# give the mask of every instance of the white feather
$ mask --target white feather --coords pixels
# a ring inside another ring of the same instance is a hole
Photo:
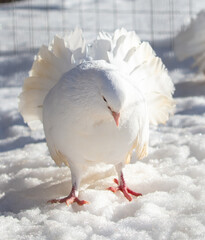
[[[191,20],[190,24],[182,29],[176,37],[175,42],[175,54],[177,58],[181,61],[191,57],[193,57],[195,61],[193,66],[194,66],[198,67],[200,72],[205,72],[205,19],[205,11],[201,11],[197,16],[197,17]]]
[[[76,28],[74,32],[72,32],[66,37],[62,38],[55,36],[53,41],[51,45],[47,46],[42,46],[34,60],[33,65],[29,73],[29,77],[25,79],[22,93],[19,97],[20,99],[19,106],[19,110],[24,118],[24,121],[28,123],[31,128],[37,128],[41,127],[42,115],[42,108],[44,100],[46,96],[52,87],[59,81],[64,72],[71,70],[74,67],[79,64],[86,55],[86,47],[85,42],[82,35],[82,29]],[[34,120],[35,124],[31,124]]]
[[[110,35],[99,35],[93,46],[94,52],[93,59],[100,59],[95,57],[98,56],[98,52],[100,52],[100,57],[105,60],[112,64],[116,65],[122,71],[126,74],[130,76],[132,80],[134,85],[140,89],[146,97],[148,104],[149,113],[150,119],[150,123],[156,125],[160,123],[165,123],[170,115],[173,111],[174,106],[174,102],[172,99],[172,95],[174,91],[174,87],[172,82],[165,67],[162,62],[160,58],[156,57],[154,52],[149,43],[143,42],[141,43],[137,35],[132,31],[128,32],[124,29],[117,29],[114,34],[112,38]],[[103,44],[102,49],[100,44],[103,38]],[[106,44],[107,48],[103,48]]]

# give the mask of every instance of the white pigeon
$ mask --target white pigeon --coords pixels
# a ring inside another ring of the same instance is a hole
[[[57,165],[65,164],[70,167],[72,179],[72,189],[69,195],[65,198],[50,200],[51,203],[64,202],[68,205],[76,201],[80,206],[88,202],[79,199],[78,195],[81,178],[87,166],[101,162],[112,164],[116,167],[118,178],[113,181],[119,186],[108,188],[114,192],[120,190],[128,200],[132,200],[131,195],[138,196],[142,195],[131,190],[126,185],[122,170],[125,164],[129,162],[133,149],[135,149],[139,160],[147,155],[149,136],[149,124],[165,123],[173,111],[174,103],[172,97],[174,86],[160,58],[157,57],[149,44],[145,42],[141,42],[135,32],[122,29],[116,30],[112,37],[109,33],[100,32],[96,40],[91,44],[86,45],[81,29],[77,28],[65,38],[55,37],[50,47],[42,46],[34,62],[28,78],[24,82],[23,90],[20,96],[19,109],[25,121],[32,128],[38,127],[38,123],[42,121],[49,152]]]
[[[175,42],[175,49],[174,47],[176,57],[181,61],[182,61],[188,58],[193,57],[194,58],[194,62],[193,67],[198,67],[199,71],[205,73],[205,11],[201,11],[197,16],[197,17],[192,19],[189,25],[183,28],[176,37]]]

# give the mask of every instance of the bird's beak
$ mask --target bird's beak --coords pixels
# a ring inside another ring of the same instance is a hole
[[[112,115],[114,119],[117,126],[118,127],[119,126],[120,114],[121,113],[117,113],[113,111],[112,110]]]

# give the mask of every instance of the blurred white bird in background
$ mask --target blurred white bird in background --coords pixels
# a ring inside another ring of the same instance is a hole
[[[34,62],[28,78],[24,82],[23,90],[20,96],[19,109],[25,121],[32,128],[38,127],[39,122],[42,122],[49,151],[57,165],[65,164],[70,167],[72,179],[72,190],[66,198],[50,200],[51,203],[62,202],[69,204],[76,202],[81,206],[88,201],[79,200],[78,194],[81,178],[87,166],[101,162],[112,164],[116,167],[118,178],[113,181],[119,186],[108,188],[114,192],[120,190],[128,200],[132,200],[131,195],[140,196],[141,194],[133,191],[127,187],[122,171],[124,164],[129,162],[133,149],[135,149],[139,160],[147,155],[149,138],[149,124],[165,123],[173,111],[174,105],[172,97],[174,86],[160,58],[156,57],[154,52],[149,44],[145,42],[141,42],[135,32],[122,29],[116,30],[112,37],[109,33],[100,32],[96,40],[92,44],[86,45],[81,29],[77,28],[65,38],[55,36],[51,46],[42,46]]]
[[[194,61],[193,67],[198,67],[199,71],[205,73],[205,11],[201,11],[197,16],[197,17],[191,20],[190,24],[182,29],[176,37],[174,46],[176,47],[174,49],[176,57],[181,61],[182,61],[188,58],[193,57]]]

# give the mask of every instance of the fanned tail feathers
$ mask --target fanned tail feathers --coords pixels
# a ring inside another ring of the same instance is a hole
[[[175,54],[177,58],[181,61],[191,57],[193,57],[195,61],[193,66],[197,66],[199,69],[199,71],[205,72],[205,11],[201,11],[197,16],[196,18],[191,20],[190,24],[186,27],[184,27],[180,33],[177,36],[175,40]]]
[[[24,118],[24,121],[28,123],[31,128],[37,128],[41,126],[40,121],[42,121],[42,112],[43,102],[46,96],[50,90],[60,79],[63,74],[79,64],[86,55],[86,47],[85,42],[82,35],[82,29],[76,28],[74,32],[71,32],[67,37],[61,38],[55,35],[53,42],[48,46],[42,46],[34,60],[32,67],[29,73],[29,77],[25,79],[23,89],[23,91],[19,97],[20,99],[19,106],[19,110]]]
[[[104,60],[116,66],[130,76],[134,85],[143,92],[148,104],[149,116],[149,120],[151,124],[157,124],[166,122],[171,112],[172,114],[174,103],[172,97],[174,86],[160,58],[157,57],[148,42],[141,42],[139,38],[134,31],[127,31],[124,29],[117,29],[112,36],[108,33],[100,32],[97,38],[92,45],[87,54],[86,49],[86,45],[82,35],[82,30],[77,28],[66,37],[62,38],[55,36],[53,42],[48,46],[42,46],[36,56],[28,78],[24,81],[23,91],[20,96],[19,109],[22,115],[31,128],[36,127],[35,123],[37,122],[37,128],[39,122],[42,121],[42,113],[43,101],[50,90],[60,79],[63,74],[77,65],[87,57],[91,57],[95,60]]]

